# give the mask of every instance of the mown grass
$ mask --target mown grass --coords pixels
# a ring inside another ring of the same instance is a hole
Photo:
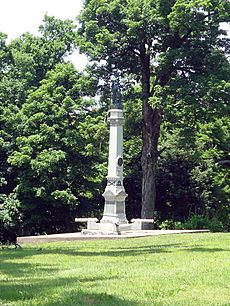
[[[21,250],[7,249],[0,251],[0,305],[88,305],[113,306],[160,305],[230,305],[230,233],[218,234],[205,233],[207,234],[193,234],[158,236],[145,238],[114,240],[104,240],[65,242],[34,245],[25,245]]]

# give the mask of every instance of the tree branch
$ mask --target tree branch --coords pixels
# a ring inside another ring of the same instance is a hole
[[[188,67],[184,66],[173,66],[177,69],[175,70],[178,70],[191,73],[199,72],[200,70],[193,67],[186,66]],[[193,72],[194,71],[196,72]]]

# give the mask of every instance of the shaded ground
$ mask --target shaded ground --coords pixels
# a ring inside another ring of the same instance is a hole
[[[229,305],[230,299],[230,234],[197,233],[197,234],[155,236],[135,239],[76,241],[24,245],[22,249],[14,250],[13,248],[0,251],[0,305],[92,305],[101,306],[114,305],[118,306],[151,305]]]

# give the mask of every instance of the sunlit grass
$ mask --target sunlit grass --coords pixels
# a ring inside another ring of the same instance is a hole
[[[102,306],[117,305],[130,306],[139,305],[230,305],[230,234],[208,234],[173,235],[119,240],[101,240],[54,243],[34,245],[26,245],[17,250],[11,249],[0,251],[1,264],[0,281],[0,305],[98,305]]]

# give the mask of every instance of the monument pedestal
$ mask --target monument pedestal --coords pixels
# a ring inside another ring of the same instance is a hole
[[[103,195],[105,199],[105,203],[104,212],[101,222],[102,227],[106,224],[127,224],[128,221],[127,221],[125,213],[125,197],[126,199],[127,195],[125,192],[123,187],[117,188],[118,187],[107,186]]]

